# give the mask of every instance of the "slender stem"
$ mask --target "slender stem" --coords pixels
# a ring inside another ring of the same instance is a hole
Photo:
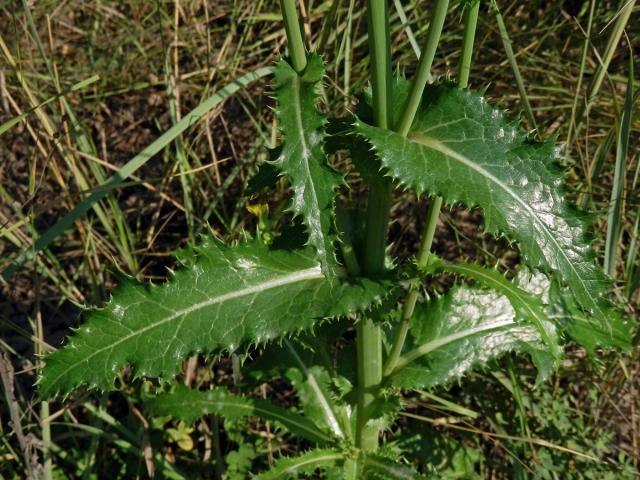
[[[458,72],[458,83],[460,88],[468,87],[468,81],[480,3],[481,1],[477,0],[468,6],[465,12],[464,23],[465,23],[461,56],[461,61]],[[417,287],[411,287],[403,307],[401,322],[396,333],[392,347],[383,370],[384,376],[389,376],[397,366],[409,329],[409,324],[414,312],[419,293]],[[416,261],[417,267],[426,267],[434,236],[438,218],[443,200],[441,197],[435,197],[429,208]],[[444,9],[446,14],[446,8],[436,4],[435,10]],[[436,45],[439,39],[435,39]]]
[[[43,461],[44,480],[53,480],[53,464],[51,450],[51,429],[50,424],[47,422],[42,424]],[[45,419],[49,417],[50,414],[49,401],[42,401],[40,409],[40,418]]]
[[[356,427],[356,445],[364,450],[375,450],[378,445],[378,428],[367,425],[371,406],[382,378],[382,347],[380,327],[370,319],[363,319],[356,324],[357,340],[358,397],[358,409]],[[374,124],[382,128],[390,128],[391,95],[391,64],[388,5],[386,1],[376,0],[367,0],[368,35],[370,56]],[[391,182],[386,178],[372,183],[369,189],[366,220],[363,269],[366,275],[376,275],[384,269],[385,249],[389,218],[391,191]]]
[[[376,182],[372,182],[369,187],[366,217],[365,237],[364,246],[365,253],[362,261],[364,273],[368,275],[374,275],[383,272],[386,247],[386,241],[388,229],[391,204],[392,183],[389,179],[385,177]]]
[[[464,25],[463,42],[461,54],[461,61],[458,72],[458,86],[463,89],[467,88],[469,78],[476,30],[480,4],[480,0],[475,0],[474,2],[466,7],[464,21]]]
[[[295,4],[295,0],[280,0],[281,8],[284,21],[289,52],[293,69],[300,74],[306,67],[307,62],[305,49]]]
[[[537,126],[529,100],[524,86],[524,82],[518,66],[508,33],[501,14],[495,0],[492,0],[492,5],[495,10],[495,13],[498,27],[508,61],[512,69],[514,77],[519,93],[520,98],[523,105],[526,116],[531,128],[537,131]]]
[[[398,124],[395,129],[401,136],[406,136],[412,124],[420,104],[423,92],[426,85],[431,76],[431,68],[439,41],[446,16],[449,0],[438,0],[435,4],[431,22],[428,30],[426,44],[422,51],[416,75],[413,80],[409,96],[406,101],[402,115]]]
[[[40,421],[42,433],[43,467],[43,480],[53,480],[53,464],[51,447],[52,443],[51,434],[51,426],[49,421],[44,421],[50,414],[49,401],[43,400],[40,406]],[[36,321],[36,336],[38,339],[35,348],[39,358],[45,353],[43,348],[44,340],[44,332],[42,320],[42,316],[39,305],[39,284],[38,284],[36,296],[38,298],[37,302]]]
[[[391,95],[391,62],[388,6],[386,1],[374,0],[367,0],[369,50],[370,54],[373,115],[374,125],[385,129],[390,127]],[[392,186],[390,181],[386,176],[369,185],[368,203],[366,217],[364,256],[363,267],[365,274],[374,275],[382,271],[384,267],[386,240],[389,220],[390,202]]]
[[[389,376],[396,366],[409,330],[409,323],[413,314],[419,294],[419,289],[413,286],[409,292],[403,307],[401,323],[397,330],[391,350],[384,366],[383,373],[384,376]],[[419,251],[416,260],[417,267],[425,267],[427,263],[433,240],[439,212],[442,204],[442,197],[435,197],[430,206],[427,215],[427,219],[421,240]]]

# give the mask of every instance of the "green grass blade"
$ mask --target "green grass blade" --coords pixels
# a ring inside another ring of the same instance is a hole
[[[606,137],[597,147],[590,166],[588,175],[586,176],[587,186],[587,190],[583,195],[579,203],[580,209],[587,210],[590,203],[593,203],[593,183],[601,176],[603,167],[604,166],[615,140],[616,134],[616,129],[614,124],[609,130]]]
[[[631,298],[637,287],[640,280],[640,270],[637,265],[640,234],[640,204],[636,210],[635,220],[631,235],[631,240],[626,255],[625,272],[626,278],[625,295],[631,302]],[[639,159],[636,169],[632,186],[631,191],[636,191],[640,174],[640,161]]]
[[[243,75],[219,90],[186,115],[182,119],[129,161],[115,174],[110,177],[104,182],[88,197],[82,201],[71,211],[43,234],[39,238],[32,247],[22,253],[0,274],[5,280],[9,278],[27,261],[31,259],[40,251],[45,248],[91,208],[95,204],[104,198],[112,189],[116,188],[126,179],[180,135],[221,102],[252,82],[273,73],[273,67],[263,67]]]
[[[621,0],[621,6],[617,14],[614,26],[606,46],[605,51],[602,57],[598,56],[598,66],[589,84],[584,102],[582,103],[581,108],[575,116],[575,123],[573,131],[573,135],[569,137],[567,145],[571,146],[579,134],[584,119],[589,113],[591,107],[595,101],[605,78],[608,74],[609,67],[623,34],[635,5],[636,0]]]
[[[573,131],[576,126],[576,116],[583,82],[590,42],[592,28],[596,4],[596,0],[591,0],[587,25],[587,29],[585,33],[585,39],[581,57],[580,68],[576,87],[567,136],[566,143],[569,146],[570,139],[572,138]],[[569,153],[569,148],[567,148],[567,156]]]
[[[495,10],[495,14],[498,27],[508,61],[512,69],[517,86],[519,94],[526,116],[531,128],[537,131],[537,126],[529,100],[524,86],[524,82],[521,75],[508,33],[501,14],[495,0],[492,0],[492,5]]]
[[[65,89],[64,89],[57,94],[51,97],[34,107],[0,125],[0,135],[4,134],[7,131],[17,124],[22,120],[38,109],[43,107],[68,94],[82,89],[94,83],[100,79],[99,75],[94,75],[92,76]]]
[[[403,28],[407,36],[413,50],[417,58],[420,58],[421,54],[421,50],[417,42],[414,34],[410,24],[406,15],[404,9],[400,0],[394,0],[394,5]]]
[[[629,62],[629,71],[626,95],[617,137],[616,160],[613,185],[612,187],[610,204],[607,221],[607,230],[605,248],[604,268],[608,275],[613,277],[615,273],[617,250],[618,242],[622,231],[621,226],[621,221],[624,185],[626,170],[626,164],[631,124],[631,120],[634,101],[633,86],[634,74],[633,55],[631,55]]]

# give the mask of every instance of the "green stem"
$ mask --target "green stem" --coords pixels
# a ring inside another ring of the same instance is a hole
[[[446,16],[449,0],[438,0],[434,7],[432,18],[428,31],[426,43],[421,55],[416,75],[413,80],[410,92],[403,109],[403,113],[398,124],[395,129],[397,133],[406,137],[412,124],[420,104],[424,89],[431,76],[431,68],[439,41]]]
[[[303,72],[306,67],[307,62],[305,49],[295,4],[295,0],[280,0],[281,8],[284,21],[289,52],[292,66],[297,73]]]
[[[465,24],[460,64],[458,74],[458,83],[460,88],[467,88],[469,75],[480,3],[481,1],[477,0],[466,8],[464,20]],[[412,317],[419,294],[418,288],[412,287],[409,292],[403,307],[401,323],[397,330],[389,356],[384,366],[383,372],[384,376],[389,376],[397,366],[409,329],[409,324]],[[435,197],[429,208],[416,261],[417,266],[424,268],[427,263],[434,236],[438,218],[443,200],[441,197]],[[443,23],[447,7],[444,1],[435,5],[434,20],[439,17]],[[428,44],[432,45],[434,53],[439,39],[431,37],[431,27],[430,27]],[[427,79],[429,75],[419,71],[420,79]],[[423,67],[430,70],[433,57],[431,53],[431,61]],[[417,102],[419,103],[426,82],[422,86]],[[405,117],[411,115],[411,123],[416,113],[410,114],[405,111]],[[435,25],[433,29],[441,32],[442,26]],[[423,65],[424,54],[420,61],[419,70]]]
[[[356,426],[356,445],[363,450],[375,450],[378,445],[378,429],[367,425],[371,406],[382,378],[382,347],[380,327],[370,319],[363,319],[356,324],[357,340],[358,398],[358,410]],[[387,1],[367,0],[368,35],[369,43],[374,124],[382,128],[390,128],[391,97],[391,63],[388,6]],[[375,275],[383,271],[391,198],[391,183],[387,178],[371,183],[369,190],[365,233],[363,270],[366,275]]]
[[[413,314],[419,293],[419,289],[413,286],[410,290],[403,307],[401,323],[397,330],[393,345],[388,358],[385,363],[383,372],[384,376],[389,376],[396,366],[409,330],[409,323]],[[422,268],[426,267],[435,233],[438,216],[442,203],[442,197],[435,197],[430,206],[427,215],[427,219],[421,240],[419,251],[416,260],[416,264]]]
[[[371,67],[372,98],[373,108],[374,124],[381,128],[389,128],[389,113],[391,109],[391,65],[390,42],[388,10],[387,3],[377,0],[367,0],[368,26],[369,33],[368,37]]]
[[[480,4],[480,0],[475,0],[472,4],[467,6],[465,11],[463,41],[461,56],[461,61],[458,72],[458,86],[463,89],[467,88],[469,78],[476,30]]]
[[[356,446],[365,451],[372,451],[377,449],[379,432],[378,428],[367,424],[370,417],[372,405],[377,396],[379,385],[382,379],[382,353],[381,330],[371,318],[363,318],[356,324],[357,344],[358,400],[356,431]]]

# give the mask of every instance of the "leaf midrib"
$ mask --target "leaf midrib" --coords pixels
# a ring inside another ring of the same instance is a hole
[[[314,216],[313,222],[316,223],[311,230],[312,235],[314,230],[321,232],[321,214],[316,191],[309,165],[309,159],[312,155],[306,140],[304,127],[302,117],[302,108],[300,96],[300,77],[295,73],[293,82],[294,86],[293,90],[294,96],[294,107],[296,114],[297,131],[299,132],[299,140],[303,149],[302,154],[303,164],[306,171],[306,175],[307,183],[311,191],[313,204],[313,211],[317,213]],[[319,252],[322,259],[326,257],[327,251]],[[324,251],[325,239],[322,237],[322,247]]]
[[[301,369],[306,376],[309,383],[317,398],[326,417],[326,420],[329,426],[336,436],[340,438],[344,438],[344,434],[334,413],[327,399],[321,389],[312,372],[310,372],[290,342],[285,339],[285,344],[295,358]]]
[[[288,467],[286,469],[283,473],[298,473],[298,469],[302,467],[316,463],[323,463],[329,460],[339,460],[343,458],[342,454],[335,453],[331,454],[327,454],[323,456],[318,456],[308,459],[306,459]]]
[[[463,339],[469,337],[482,333],[500,329],[507,326],[518,325],[512,320],[505,320],[486,323],[473,327],[464,329],[465,330],[441,337],[422,344],[406,354],[400,359],[391,375],[399,371],[408,364],[421,357],[425,356],[433,351],[452,343]]]
[[[544,231],[547,238],[556,245],[558,251],[564,258],[566,263],[574,273],[573,282],[578,281],[582,287],[583,292],[587,293],[595,310],[599,310],[597,303],[589,293],[589,289],[585,285],[579,272],[577,272],[572,263],[565,254],[564,250],[558,243],[547,227],[537,216],[527,203],[523,200],[507,185],[488,171],[475,163],[463,155],[447,146],[442,142],[434,138],[416,132],[412,132],[409,137],[409,141],[413,141],[428,148],[438,151],[474,170],[493,181],[521,205],[525,210],[529,212],[535,223]]]
[[[469,268],[468,266],[457,264],[459,265],[445,265],[444,268],[454,272],[470,272],[469,275],[478,275],[490,282],[498,290],[502,290],[504,295],[508,297],[510,295],[516,297],[521,306],[528,310],[537,323],[536,327],[537,327],[543,339],[547,345],[552,345],[551,339],[549,338],[548,334],[544,328],[543,323],[545,316],[541,317],[541,312],[537,312],[530,306],[528,301],[524,297],[523,293],[528,295],[529,294],[507,282],[501,282],[487,274],[480,269]]]
[[[312,268],[298,271],[281,276],[272,278],[270,280],[245,288],[213,297],[183,309],[179,310],[173,310],[173,314],[169,316],[144,327],[129,334],[121,338],[107,346],[97,349],[80,361],[71,364],[49,383],[54,384],[61,378],[78,365],[82,363],[86,363],[92,358],[100,354],[105,351],[110,350],[134,337],[145,333],[151,330],[170,322],[183,315],[187,315],[200,309],[219,303],[278,287],[299,282],[324,278],[319,266],[315,266]],[[171,311],[167,306],[162,307]]]

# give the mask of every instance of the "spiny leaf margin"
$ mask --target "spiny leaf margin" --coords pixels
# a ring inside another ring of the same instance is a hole
[[[590,320],[589,315],[577,306],[574,299],[561,284],[555,274],[550,279],[547,274],[522,267],[517,271],[514,279],[510,281],[495,268],[488,268],[477,264],[467,263],[449,264],[433,254],[429,260],[425,273],[447,272],[456,274],[476,281],[485,287],[497,290],[508,298],[521,320],[527,321],[537,327],[555,359],[554,371],[561,357],[559,331],[562,331],[593,355],[597,347],[606,349],[615,348],[627,352],[631,346],[631,333],[632,325],[614,308],[610,309],[607,325]]]
[[[543,300],[548,316],[564,333],[587,351],[591,355],[595,355],[596,348],[609,349],[617,349],[621,351],[627,351],[631,350],[633,324],[616,309],[610,309],[607,325],[594,322],[589,318],[589,314],[584,312],[576,303],[573,297],[555,276],[551,278],[540,272],[535,272],[525,269],[520,269],[515,277],[514,282],[519,288],[540,295]]]
[[[307,66],[302,74],[298,74],[284,58],[279,61],[275,70],[277,104],[276,113],[284,140],[280,155],[272,164],[289,177],[293,191],[291,210],[297,215],[301,215],[309,233],[309,244],[315,248],[320,259],[323,271],[328,277],[332,277],[337,262],[335,254],[334,244],[336,237],[334,225],[334,216],[335,190],[343,181],[343,177],[329,165],[323,147],[327,120],[318,111],[316,107],[319,86],[324,74],[324,66],[321,58],[315,54],[308,54],[307,59]]]
[[[459,285],[452,288],[444,295],[417,305],[410,326],[411,342],[408,346],[409,351],[402,356],[396,369],[387,380],[389,386],[411,389],[432,387],[451,383],[477,367],[483,367],[491,360],[509,351],[524,352],[530,354],[539,371],[544,377],[553,371],[554,359],[548,352],[537,328],[529,323],[516,320],[517,316],[508,298],[496,291],[475,286]]]
[[[390,282],[356,279],[350,282],[327,281],[311,249],[292,251],[272,250],[255,239],[234,247],[227,246],[212,237],[206,237],[200,245],[183,251],[179,256],[184,265],[174,273],[172,280],[161,285],[141,284],[127,278],[114,292],[111,299],[104,308],[89,310],[86,322],[71,337],[66,347],[44,356],[45,366],[38,381],[39,393],[44,399],[59,393],[67,394],[80,385],[110,391],[118,371],[129,364],[132,368],[133,377],[171,377],[178,373],[183,359],[189,354],[222,351],[234,351],[240,344],[262,343],[285,334],[295,334],[312,326],[322,319],[352,314],[382,301],[390,286]]]
[[[563,195],[562,175],[557,166],[558,150],[553,142],[534,142],[518,131],[517,124],[506,119],[502,111],[490,105],[482,95],[446,83],[426,87],[419,111],[407,137],[369,125],[357,118],[353,130],[371,144],[388,175],[404,186],[418,193],[442,196],[450,205],[460,202],[470,207],[478,206],[483,209],[486,232],[501,233],[516,241],[531,267],[560,272],[582,308],[592,313],[598,323],[606,324],[610,306],[604,298],[610,287],[610,281],[593,261],[594,256],[586,234],[586,217],[568,204]],[[406,80],[395,79],[394,99],[402,105]]]
[[[556,326],[552,321],[547,310],[547,306],[543,300],[542,293],[546,293],[545,298],[548,298],[548,288],[537,295],[530,291],[522,289],[518,284],[509,280],[496,269],[488,268],[477,264],[467,263],[450,264],[432,254],[429,259],[427,269],[428,273],[445,272],[456,274],[474,280],[486,288],[495,290],[508,298],[516,314],[516,321],[529,323],[537,328],[543,341],[547,346],[554,360],[554,371],[559,366],[559,362],[562,356],[562,350],[560,344],[560,340]]]
[[[295,457],[283,457],[279,459],[269,472],[262,473],[256,476],[254,480],[280,480],[294,478],[300,478],[300,474],[309,474],[320,468],[327,468],[332,467],[344,461],[345,457],[344,453],[340,451],[329,449],[314,449]]]

